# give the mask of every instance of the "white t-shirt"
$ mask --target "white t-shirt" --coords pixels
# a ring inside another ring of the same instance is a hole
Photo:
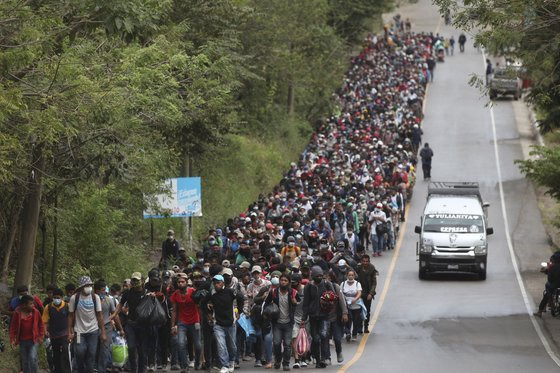
[[[356,303],[352,304],[352,301],[361,290],[362,292],[362,287],[359,281],[356,280],[355,279],[351,285],[347,280],[341,283],[341,290],[345,297],[349,309],[359,309],[361,306]]]
[[[70,313],[75,312],[75,319],[74,330],[77,334],[81,334],[94,332],[99,330],[96,312],[101,312],[102,310],[101,301],[98,295],[95,294],[96,300],[96,306],[94,311],[94,303],[91,295],[80,294],[78,305],[76,308],[75,301],[76,295],[73,295],[70,299],[68,307]]]

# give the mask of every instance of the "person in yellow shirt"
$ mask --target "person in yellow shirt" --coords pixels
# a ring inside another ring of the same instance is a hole
[[[287,245],[282,248],[281,253],[282,258],[283,256],[284,262],[291,262],[295,259],[300,256],[301,250],[295,243],[295,237],[291,236],[287,238]],[[290,258],[288,259],[285,258]]]

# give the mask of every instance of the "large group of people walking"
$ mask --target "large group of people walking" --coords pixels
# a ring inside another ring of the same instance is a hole
[[[375,297],[378,273],[372,261],[395,247],[396,239],[415,177],[416,161],[422,135],[422,103],[428,78],[427,58],[432,55],[433,35],[412,33],[407,25],[401,32],[386,28],[384,35],[368,35],[360,54],[352,59],[350,68],[335,96],[339,112],[324,121],[312,136],[308,146],[271,193],[263,194],[242,213],[229,220],[223,227],[210,230],[193,258],[189,257],[171,229],[163,244],[160,264],[146,273],[135,272],[121,284],[109,284],[81,276],[77,285],[68,284],[64,290],[52,285],[44,302],[29,295],[24,287],[11,306],[12,318],[10,336],[13,346],[20,344],[23,372],[36,372],[37,344],[46,335],[50,340],[50,365],[53,372],[104,372],[118,366],[135,373],[159,370],[219,369],[222,373],[231,372],[249,361],[256,367],[288,370],[308,367],[324,368],[330,364],[344,361],[344,343],[352,343],[369,331],[370,308]],[[126,363],[113,361],[112,344],[122,345],[126,343]]]

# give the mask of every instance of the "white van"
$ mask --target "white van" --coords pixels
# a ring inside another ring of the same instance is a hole
[[[420,235],[417,244],[417,254],[419,262],[419,279],[425,279],[429,273],[440,272],[473,272],[478,274],[480,279],[485,280],[487,269],[487,253],[488,247],[487,236],[493,234],[493,228],[488,227],[487,220],[487,209],[489,204],[483,202],[480,193],[478,183],[472,182],[433,182],[429,184],[427,200],[421,220],[420,225],[415,227],[415,233]]]

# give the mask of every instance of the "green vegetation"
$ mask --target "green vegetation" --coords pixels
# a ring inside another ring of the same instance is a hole
[[[351,48],[391,4],[391,0],[315,0],[303,1],[215,0],[119,0],[104,2],[92,0],[5,0],[0,3],[0,191],[0,259],[3,264],[1,281],[44,286],[51,281],[60,284],[86,274],[111,281],[119,281],[133,270],[146,269],[151,261],[150,222],[142,220],[142,211],[150,204],[163,179],[186,175],[186,168],[203,179],[203,218],[195,220],[195,235],[243,210],[260,193],[277,184],[290,161],[296,161],[312,131],[312,124],[332,111],[332,92],[339,86]],[[154,224],[154,247],[159,245],[168,227],[183,233],[181,220],[155,219]]]
[[[549,194],[560,201],[560,146],[554,143],[558,135],[553,134],[560,128],[560,46],[557,35],[560,28],[560,2],[555,1],[537,0],[528,2],[519,0],[507,1],[496,0],[478,1],[435,0],[442,13],[449,10],[453,16],[453,24],[459,28],[475,33],[475,43],[482,44],[491,55],[502,56],[522,64],[533,85],[526,97],[538,114],[540,131],[553,141],[550,147],[535,147],[531,154],[534,158],[524,161],[518,161],[521,171],[538,184],[546,189]]]

